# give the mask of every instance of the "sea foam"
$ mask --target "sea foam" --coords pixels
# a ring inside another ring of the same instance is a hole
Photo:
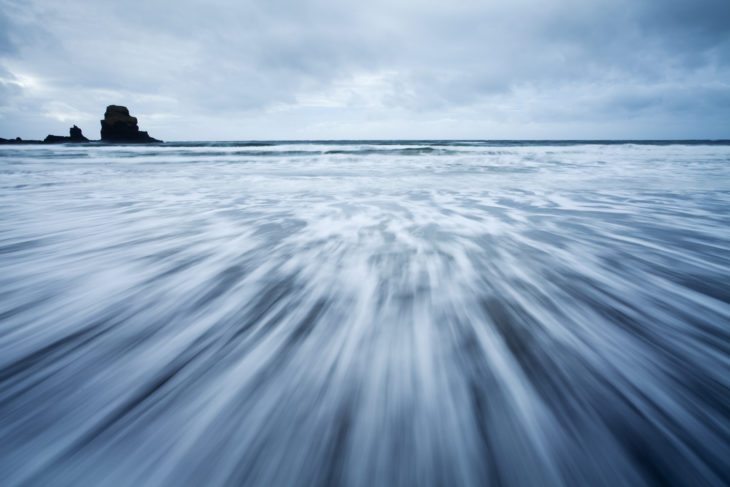
[[[0,473],[4,485],[528,485],[721,485],[730,479],[730,146],[721,144],[382,142],[181,143],[158,146],[16,146],[0,148]]]

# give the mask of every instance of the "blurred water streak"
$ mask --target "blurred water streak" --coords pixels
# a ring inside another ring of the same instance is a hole
[[[0,148],[0,482],[4,485],[351,485],[722,485],[730,482],[730,157],[729,145],[365,142],[344,143],[194,143],[147,147],[99,146],[16,146]]]

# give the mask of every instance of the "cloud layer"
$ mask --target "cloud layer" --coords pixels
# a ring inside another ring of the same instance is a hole
[[[125,104],[140,118],[143,129],[165,139],[436,138],[730,138],[730,3],[725,0],[590,0],[517,0],[509,2],[466,0],[450,2],[396,0],[360,2],[273,0],[268,2],[227,0],[198,1],[0,0],[0,136],[42,137],[49,132],[62,133],[74,122],[95,137],[106,104]]]

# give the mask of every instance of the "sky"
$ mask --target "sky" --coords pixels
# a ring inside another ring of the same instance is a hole
[[[65,135],[72,124],[78,124],[89,138],[97,138],[106,105],[125,104],[152,136],[166,140],[354,139],[645,139],[730,138],[730,0],[366,0],[199,0],[0,0],[0,137],[44,138],[47,133]]]

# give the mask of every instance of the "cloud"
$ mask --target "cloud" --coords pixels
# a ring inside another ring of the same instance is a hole
[[[510,137],[576,137],[576,129],[587,136],[657,137],[730,137],[728,105],[730,68],[730,4],[725,0],[634,0],[578,0],[490,2],[467,0],[446,3],[427,0],[374,0],[366,2],[272,0],[267,2],[223,0],[195,1],[118,2],[106,0],[30,1],[0,0],[0,91],[0,131],[2,135],[41,136],[44,130],[64,131],[68,115],[95,130],[106,103],[126,103],[151,133],[167,139],[200,138],[278,138],[343,136],[350,137],[491,137],[495,132]],[[657,121],[670,128],[657,135]],[[682,120],[693,122],[683,131]]]

